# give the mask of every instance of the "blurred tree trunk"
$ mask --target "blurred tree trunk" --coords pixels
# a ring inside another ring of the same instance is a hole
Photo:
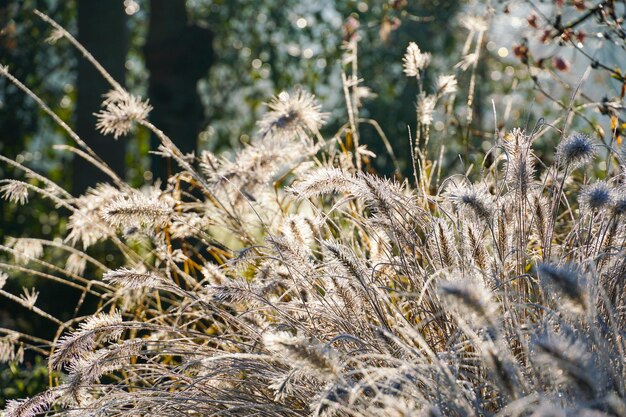
[[[183,153],[196,151],[198,135],[203,127],[204,111],[197,89],[197,81],[205,76],[213,61],[212,34],[210,30],[188,22],[185,0],[151,0],[149,29],[144,50],[145,61],[150,74],[149,83],[149,100],[154,109],[150,116],[153,123],[170,137]],[[171,161],[163,160],[160,156],[152,159],[152,169],[155,178],[165,179],[172,170]],[[158,145],[158,140],[153,136],[151,148],[155,150]]]
[[[123,85],[125,80],[125,65],[128,42],[126,19],[123,0],[78,0],[78,39],[115,79]],[[93,113],[99,111],[103,95],[112,88],[88,61],[79,56],[78,63],[76,121],[76,132],[122,179],[125,175],[125,160],[126,138],[121,138],[116,141],[111,137],[100,135],[95,129],[96,119]],[[109,177],[80,157],[75,157],[73,165],[73,188],[75,193],[81,193],[88,187],[104,181],[110,181]]]

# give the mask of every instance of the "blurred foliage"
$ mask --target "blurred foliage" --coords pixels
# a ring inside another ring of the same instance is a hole
[[[254,122],[265,108],[261,105],[273,94],[299,86],[317,94],[327,111],[332,112],[327,134],[338,130],[338,121],[345,121],[345,109],[340,72],[342,68],[342,43],[345,33],[344,23],[349,16],[357,20],[360,33],[358,73],[377,98],[365,102],[361,116],[377,120],[401,154],[406,154],[408,143],[406,126],[415,120],[414,103],[417,89],[402,73],[401,60],[408,42],[414,41],[440,56],[450,55],[455,45],[455,31],[440,29],[456,25],[454,18],[465,2],[447,0],[402,2],[398,1],[334,1],[304,2],[297,0],[281,2],[264,2],[254,7],[243,7],[239,2],[194,0],[189,2],[191,12],[194,18],[205,21],[215,32],[217,61],[209,78],[200,84],[207,111],[208,128],[201,136],[201,146],[213,150],[246,142],[254,131]],[[374,129],[364,126],[362,132],[363,142],[378,152],[377,168],[385,172],[391,172],[391,164]]]
[[[206,130],[200,135],[199,148],[221,151],[248,141],[255,130],[254,122],[264,110],[263,103],[280,91],[302,86],[319,96],[327,111],[334,112],[327,130],[338,129],[337,121],[344,119],[345,109],[340,77],[344,20],[351,16],[360,22],[359,75],[378,98],[365,103],[363,116],[376,119],[397,146],[408,149],[406,126],[414,121],[415,87],[402,75],[401,58],[409,41],[415,41],[439,56],[449,55],[455,46],[455,31],[440,28],[457,26],[454,17],[465,2],[446,0],[402,2],[385,0],[337,2],[333,0],[306,2],[291,0],[280,2],[236,2],[220,0],[188,0],[187,5],[190,16],[194,22],[208,26],[215,34],[216,61],[208,75],[199,85],[206,111]],[[36,92],[66,120],[71,122],[76,59],[67,42],[61,41],[52,46],[44,44],[49,31],[45,24],[32,16],[32,9],[38,8],[75,33],[75,3],[50,0],[26,0],[12,3],[5,8],[2,25],[10,36],[3,34],[4,43],[17,45],[3,52],[3,61],[10,63],[12,72]],[[65,160],[51,150],[51,144],[65,141],[46,117],[38,117],[40,113],[33,101],[11,86],[0,84],[1,97],[0,129],[13,132],[14,142],[0,150],[3,155],[14,156],[23,151],[23,159],[62,182],[70,178],[62,168]],[[146,96],[147,75],[142,52],[149,20],[149,0],[128,1],[130,44],[128,53],[126,85],[133,93]],[[146,135],[139,131],[128,152],[129,180],[137,184],[143,181],[148,143]],[[362,133],[364,143],[377,150],[383,149],[373,129],[365,127]],[[376,165],[385,172],[389,162],[382,151]],[[19,129],[9,129],[10,123],[19,125]],[[21,109],[19,114],[12,112],[13,107]]]
[[[621,144],[626,131],[624,108],[624,99],[626,95],[626,79],[624,75],[626,58],[626,34],[623,25],[626,14],[626,3],[613,0],[581,1],[568,1],[556,0],[550,3],[508,2],[503,12],[522,22],[511,50],[527,72],[528,92],[532,94],[540,105],[541,115],[548,120],[553,119],[562,125],[563,121],[557,116],[565,110],[571,110],[571,128],[587,131],[603,142],[607,149]]]
[[[48,387],[49,381],[47,365],[42,357],[36,356],[33,361],[19,366],[15,363],[4,364],[0,365],[0,408],[4,408],[6,400],[14,398],[23,398],[32,396],[42,391]]]
[[[17,2],[5,2],[0,8],[0,62],[8,66],[13,74],[33,90],[65,120],[69,120],[73,111],[74,91],[74,55],[68,44],[53,49],[45,46],[45,40],[49,35],[49,26],[40,20],[33,18],[32,10],[37,8],[51,14],[69,28],[73,28],[73,11],[66,3],[50,0],[26,0]],[[42,111],[33,100],[4,78],[0,76],[0,154],[34,167],[59,184],[67,186],[69,177],[64,169],[68,158],[52,148],[54,144],[65,143],[66,139],[58,128]],[[0,213],[3,221],[0,230],[0,241],[4,241],[5,236],[25,235],[50,238],[59,234],[59,216],[49,202],[40,200],[32,201],[29,205],[20,208],[18,213],[16,208],[0,200]],[[21,177],[21,173],[14,172],[9,165],[2,163],[0,167],[0,178]]]
[[[54,16],[60,23],[72,30],[74,24],[73,7],[67,7],[68,3],[49,0],[25,0],[16,2],[6,2],[0,8],[0,56],[3,64],[8,65],[12,73],[34,91],[65,120],[69,120],[73,111],[74,88],[73,90],[75,58],[73,52],[68,45],[60,45],[54,48],[46,47],[45,41],[50,31],[48,25],[39,19],[34,18],[33,9],[39,9]],[[42,111],[32,99],[19,90],[3,77],[0,81],[0,132],[2,136],[0,147],[0,154],[15,157],[22,152],[18,160],[36,165],[40,170],[51,173],[53,179],[62,183],[66,178],[60,171],[62,161],[52,149],[51,144],[66,142],[65,136],[60,133],[59,128],[46,117],[42,117]],[[4,172],[6,168],[4,164],[0,167],[0,172]]]

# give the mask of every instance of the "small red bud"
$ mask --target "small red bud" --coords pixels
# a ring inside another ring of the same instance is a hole
[[[570,67],[570,64],[563,58],[557,56],[553,58],[553,65],[557,70],[562,71],[568,71]]]

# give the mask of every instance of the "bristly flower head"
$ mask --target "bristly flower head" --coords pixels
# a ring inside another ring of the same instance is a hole
[[[613,202],[611,210],[613,215],[618,216],[626,215],[626,187],[621,186],[614,191],[612,200]]]
[[[431,60],[431,54],[421,52],[417,44],[413,42],[410,42],[405,54],[403,60],[404,73],[409,77],[415,77],[419,79],[423,70],[428,66]]]
[[[433,95],[427,95],[422,92],[419,96],[416,110],[420,123],[424,125],[428,125],[432,124],[433,118],[433,114],[437,101],[437,97]]]
[[[118,268],[120,269],[107,271],[103,276],[103,281],[114,283],[126,288],[157,288],[165,283],[161,278],[156,275],[149,272],[144,272],[133,269],[123,268]]]
[[[599,211],[607,208],[611,205],[613,197],[611,187],[604,181],[599,181],[593,184],[585,186],[581,191],[578,200],[581,209],[585,211]]]
[[[500,142],[505,151],[506,159],[504,172],[506,181],[511,189],[522,196],[526,196],[535,183],[535,157],[532,150],[533,135],[526,135],[522,129],[513,129],[512,131],[504,135]]]
[[[493,320],[497,311],[497,305],[492,301],[492,297],[490,291],[485,286],[481,279],[476,279],[473,277],[465,277],[452,281],[442,282],[439,286],[439,291],[452,311],[457,314],[459,319],[464,320],[472,321],[476,324],[492,326],[495,322]]]
[[[126,195],[122,195],[112,201],[102,209],[102,215],[105,221],[111,225],[117,227],[135,227],[141,225],[152,227],[158,227],[162,226],[169,221],[173,211],[170,203],[165,200],[146,196],[140,193],[133,193]]]
[[[7,401],[5,410],[3,415],[7,417],[33,417],[44,414],[56,398],[58,398],[60,391],[58,390],[47,390],[28,399],[18,400],[11,400]]]
[[[133,122],[144,121],[147,117],[152,108],[147,101],[143,102],[139,97],[132,95],[125,91],[113,90],[105,95],[105,100],[102,105],[104,109],[95,114],[98,120],[96,125],[98,130],[105,135],[112,133],[115,139],[130,132]]]
[[[579,133],[574,133],[560,143],[557,148],[557,158],[563,166],[570,166],[574,168],[587,164],[596,156],[597,150],[597,146],[591,138],[587,135]]]
[[[327,114],[321,112],[321,106],[317,101],[314,95],[300,89],[296,89],[295,91],[289,92],[282,91],[279,95],[272,98],[267,104],[269,110],[258,123],[263,138],[270,137],[281,140],[283,139],[287,140],[296,137],[303,139],[307,133],[317,133],[323,124]]]
[[[488,191],[484,185],[477,186],[464,182],[461,184],[453,184],[446,189],[445,196],[455,207],[458,210],[468,210],[476,215],[476,217],[487,222],[491,220],[493,212],[493,197]]]
[[[11,181],[0,187],[0,192],[2,192],[4,199],[16,204],[22,205],[28,202],[28,187],[23,182],[17,181]]]
[[[568,264],[560,266],[550,263],[540,263],[537,267],[537,273],[544,287],[548,289],[547,293],[558,293],[562,295],[568,303],[572,310],[577,311],[585,310],[587,307],[587,298],[580,274],[576,266],[572,264]]]
[[[84,256],[77,252],[69,255],[67,259],[65,268],[69,273],[77,275],[82,275],[85,270],[87,264],[87,260]]]
[[[458,84],[456,77],[453,75],[439,75],[437,79],[436,87],[437,91],[437,94],[442,95],[451,94],[456,92]]]
[[[9,238],[6,245],[13,248],[13,254],[15,258],[15,262],[19,264],[26,264],[32,260],[41,258],[44,252],[42,243],[38,239],[20,238]]]

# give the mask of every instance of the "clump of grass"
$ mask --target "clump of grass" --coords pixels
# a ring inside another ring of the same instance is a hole
[[[297,416],[310,415],[394,416],[579,415],[622,415],[626,403],[624,331],[626,321],[623,192],[612,189],[622,181],[620,174],[586,187],[572,173],[597,154],[588,137],[573,133],[556,148],[556,165],[547,167],[544,181],[537,179],[536,167],[543,165],[532,150],[537,137],[518,129],[503,135],[494,146],[495,164],[474,178],[446,177],[442,193],[431,193],[426,152],[420,152],[415,184],[387,180],[361,171],[362,146],[347,146],[339,134],[326,141],[319,132],[324,116],[313,96],[300,90],[274,98],[254,140],[231,160],[205,152],[196,161],[180,153],[171,140],[146,120],[149,105],[125,92],[118,91],[105,100],[99,128],[115,136],[128,131],[133,122],[153,131],[162,141],[161,153],[178,161],[180,169],[159,189],[135,190],[113,177],[113,184],[100,184],[77,198],[57,189],[15,161],[30,178],[29,184],[5,181],[3,197],[19,204],[38,193],[70,211],[66,243],[21,240],[0,248],[15,257],[15,263],[0,265],[8,271],[25,271],[78,289],[101,302],[92,315],[62,323],[36,307],[36,298],[15,296],[1,289],[7,277],[0,274],[0,294],[59,324],[59,333],[47,348],[49,366],[64,373],[44,394],[7,404],[5,417],[41,415],[234,415]],[[14,360],[18,343],[43,349],[39,340],[0,328],[7,335],[0,340],[1,358]],[[405,58],[405,73],[419,80],[430,59],[412,43]],[[111,266],[89,256],[86,249],[107,239],[124,265]],[[440,80],[437,95],[454,93],[457,81],[449,77]],[[63,254],[60,266],[47,263],[42,255],[51,249]],[[107,172],[107,168],[82,142],[76,142],[86,156]]]

